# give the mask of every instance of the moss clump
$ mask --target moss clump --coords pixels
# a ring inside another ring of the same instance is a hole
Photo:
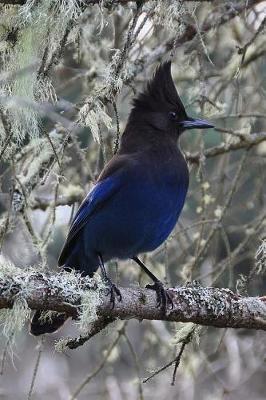
[[[78,322],[79,329],[83,332],[87,332],[90,324],[98,319],[97,312],[98,307],[102,302],[101,298],[101,293],[106,286],[99,275],[95,274],[94,278],[97,288],[94,290],[89,290],[81,292],[81,301],[80,310],[81,310]]]
[[[22,296],[18,296],[15,301],[13,305],[12,309],[4,309],[0,311],[0,324],[2,327],[2,332],[4,336],[8,339],[8,343],[11,348],[14,343],[16,334],[20,332],[24,326],[25,322],[29,320],[31,311],[28,306],[26,300]]]

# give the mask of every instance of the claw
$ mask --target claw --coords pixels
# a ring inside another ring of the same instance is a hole
[[[172,310],[173,308],[173,302],[171,297],[167,291],[167,289],[165,289],[162,282],[161,281],[157,281],[153,283],[155,284],[150,284],[146,285],[146,288],[157,291],[156,292],[157,300],[157,308],[161,307],[160,308],[165,311],[166,309],[167,304],[169,304]]]
[[[98,253],[99,263],[102,273],[103,278],[109,288],[108,287],[108,291],[107,295],[111,294],[110,295],[111,310],[112,309],[113,309],[115,305],[115,296],[119,297],[118,298],[118,301],[121,302],[122,298],[122,296],[120,291],[118,288],[111,280],[107,275],[104,264],[103,258],[101,253]]]
[[[120,291],[116,285],[108,278],[106,281],[108,286],[108,291],[107,295],[111,294],[110,295],[111,310],[112,309],[113,309],[115,305],[115,297],[117,296],[119,302],[123,301],[122,300],[122,296]]]

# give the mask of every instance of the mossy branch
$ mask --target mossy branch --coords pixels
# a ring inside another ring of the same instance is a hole
[[[109,2],[105,2],[107,3],[106,6],[115,4],[113,5],[125,5],[131,2],[140,3],[144,3],[150,1],[148,0],[113,0]],[[26,0],[0,0],[0,3],[5,4],[22,5],[26,3]],[[85,6],[89,6],[93,5],[100,4],[102,0],[80,0],[81,5]],[[213,0],[199,0],[197,1],[204,2],[210,2]],[[191,2],[195,0],[193,0],[184,0],[187,2]]]
[[[156,295],[152,290],[135,287],[126,288],[120,287],[122,302],[116,302],[116,306],[112,309],[106,292],[99,280],[81,277],[75,274],[65,272],[53,275],[38,272],[34,270],[27,271],[14,268],[10,271],[0,275],[0,308],[11,308],[18,298],[23,298],[30,309],[49,310],[67,313],[71,317],[76,318],[82,306],[82,296],[90,291],[99,291],[99,301],[96,305],[96,318],[101,319],[138,319],[159,320],[181,322],[192,322],[198,324],[223,328],[227,327],[266,330],[266,302],[264,298],[252,297],[242,297],[227,289],[222,289],[211,287],[203,287],[197,283],[193,283],[180,287],[167,289],[173,301],[173,309],[169,308],[166,313],[156,307]]]

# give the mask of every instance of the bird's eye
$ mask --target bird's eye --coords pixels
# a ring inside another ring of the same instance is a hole
[[[176,119],[177,114],[174,112],[170,112],[169,115],[172,120]]]

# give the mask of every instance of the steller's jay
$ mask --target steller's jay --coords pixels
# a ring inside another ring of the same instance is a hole
[[[144,92],[135,99],[125,130],[122,136],[119,150],[102,171],[93,189],[89,192],[76,213],[58,262],[65,269],[75,269],[90,277],[100,267],[104,278],[110,287],[110,300],[113,307],[116,295],[121,302],[120,291],[107,276],[104,263],[111,259],[132,259],[146,272],[154,284],[147,287],[156,291],[158,306],[165,308],[168,301],[171,305],[171,300],[164,288],[162,282],[157,279],[138,258],[139,254],[152,251],[162,244],[173,230],[183,207],[187,192],[189,181],[188,169],[184,157],[177,144],[178,139],[185,129],[200,129],[214,127],[206,121],[188,117],[175,88],[171,75],[171,62],[165,62],[159,66]],[[31,333],[35,335],[56,331],[66,320],[66,314],[59,314],[48,320],[41,319],[41,311],[36,311],[31,324]]]

